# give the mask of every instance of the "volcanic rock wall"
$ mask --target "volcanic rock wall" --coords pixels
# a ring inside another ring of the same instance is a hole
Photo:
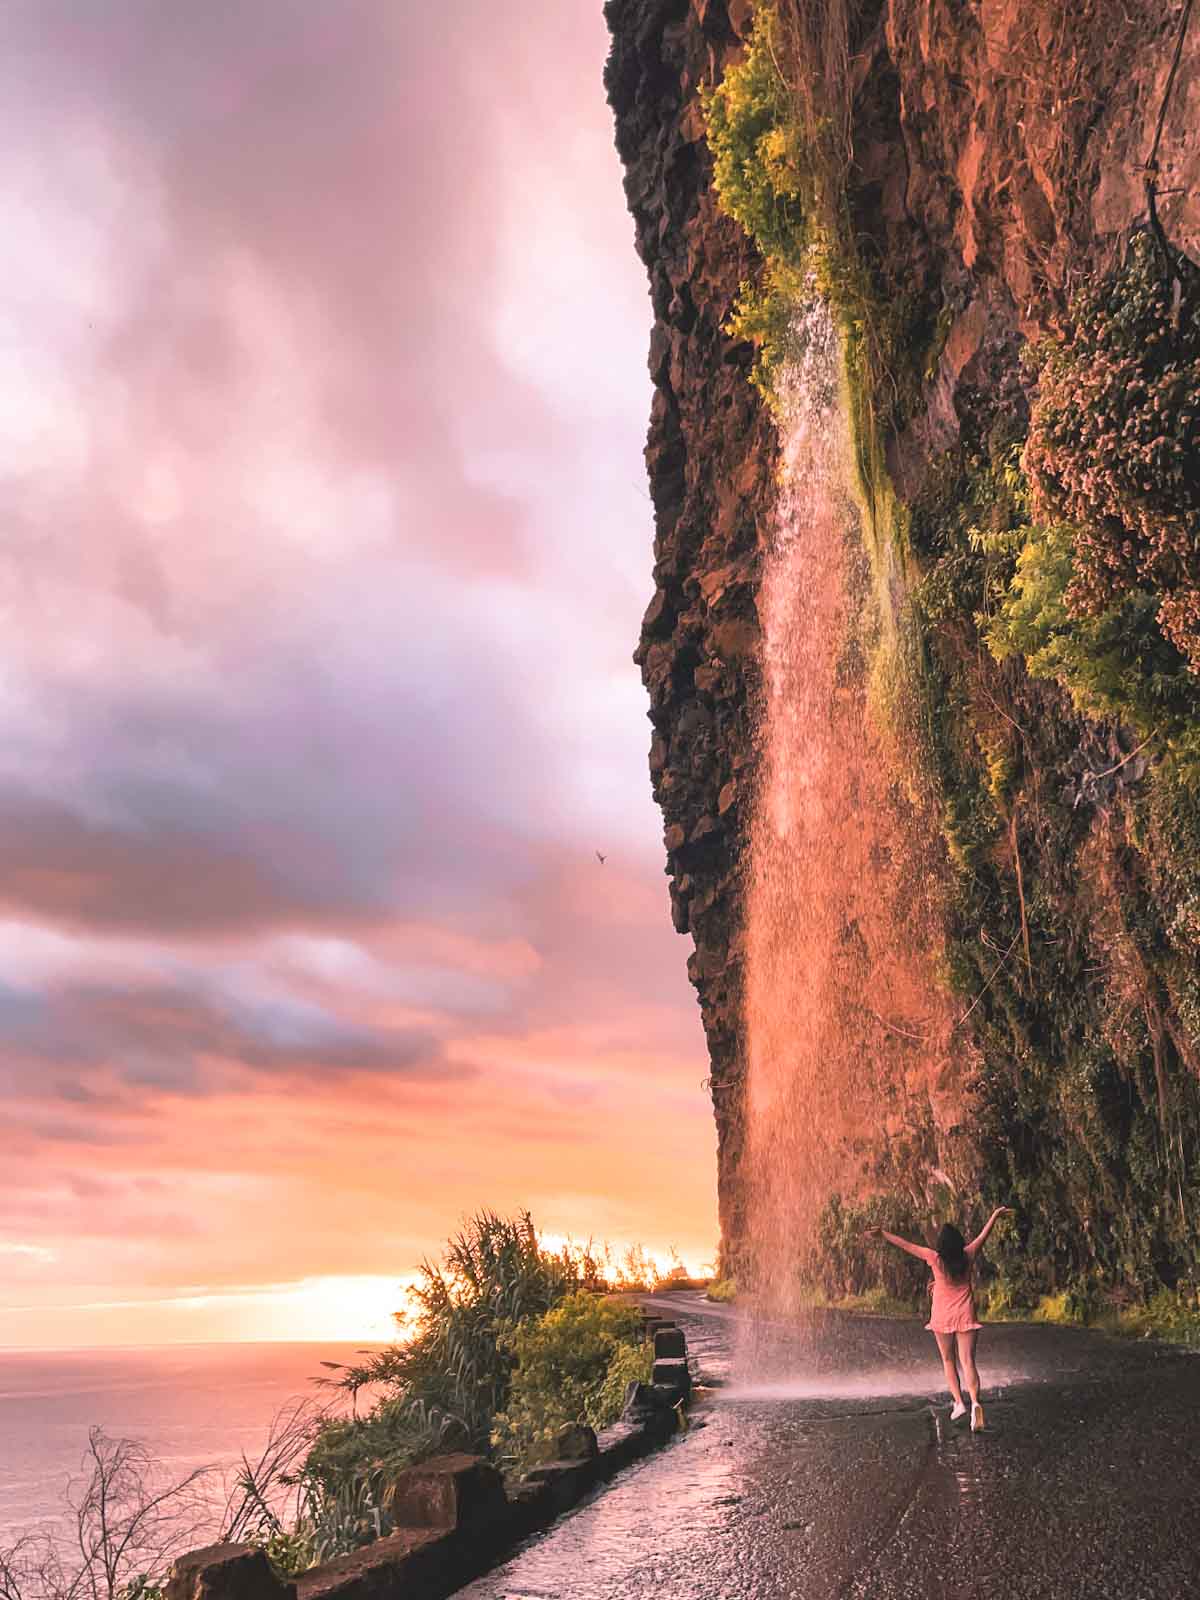
[[[1174,244],[1200,255],[1200,24],[1185,37],[1166,102],[1183,7],[1096,0],[1065,6],[1042,0],[869,0],[858,7],[850,83],[853,160],[845,185],[856,236],[891,292],[913,298],[936,333],[918,400],[898,415],[883,441],[890,475],[903,500],[917,505],[931,477],[954,453],[968,465],[985,453],[997,422],[1024,425],[1030,379],[1018,360],[1022,343],[1057,324],[1077,283],[1116,260],[1148,210],[1145,164],[1157,144],[1158,213]],[[740,282],[756,272],[755,250],[715,205],[698,93],[739,57],[753,20],[749,0],[607,0],[613,48],[606,76],[639,251],[650,273],[654,314],[649,363],[656,388],[646,455],[656,515],[655,586],[637,654],[651,699],[651,778],[663,816],[674,926],[696,940],[688,971],[698,991],[711,1056],[723,1231],[728,1245],[737,1232],[743,926],[740,871],[754,779],[754,733],[759,682],[755,588],[773,501],[777,451],[771,420],[746,380],[753,352],[722,332]],[[1123,761],[1129,742],[1078,717],[1062,694],[1016,674],[1007,685],[1012,709],[1055,728],[1043,751],[1026,752],[1029,784]],[[1012,799],[1011,880],[1000,886],[1026,918],[1020,852],[1047,883],[1076,869],[1051,858],[1079,845],[1078,814],[1063,822],[1053,846],[1019,838],[1021,793]],[[1076,792],[1097,810],[1077,862],[1105,856],[1116,884],[1129,856],[1123,826],[1103,809],[1121,784],[1139,782],[1145,766],[1131,765],[1100,791]],[[1034,1115],[1018,1087],[998,1136],[1034,1163]],[[1098,930],[1114,915],[1081,897],[1077,939],[1106,948]],[[1015,1023],[1014,1064],[1041,1024]],[[1134,868],[1111,893],[1141,893]],[[1142,1006],[1162,1036],[1160,999]],[[1169,1025],[1180,1062],[1190,1059],[1187,1041]],[[1068,1133],[1054,1160],[1072,1162]],[[973,1020],[987,1028],[992,995]],[[1153,1048],[1162,1111],[1160,1044]]]
[[[731,1112],[741,1083],[742,911],[739,886],[748,794],[752,785],[754,705],[759,683],[755,600],[760,542],[774,503],[775,435],[760,398],[747,381],[753,352],[723,332],[739,285],[756,267],[755,251],[737,226],[717,212],[698,92],[717,80],[747,21],[750,8],[673,0],[608,0],[606,15],[614,40],[606,77],[639,252],[649,271],[654,319],[648,363],[655,386],[646,457],[656,521],[654,594],[646,611],[637,656],[649,694],[653,731],[649,760],[654,794],[663,812],[673,925],[695,939],[688,974],[697,989],[710,1053],[723,1236],[737,1233],[732,1176],[738,1159],[739,1121]]]

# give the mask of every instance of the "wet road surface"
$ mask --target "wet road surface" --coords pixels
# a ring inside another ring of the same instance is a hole
[[[522,1549],[503,1566],[459,1593],[464,1600],[904,1600],[1200,1600],[1200,1357],[1151,1344],[1134,1344],[1080,1331],[1023,1325],[989,1326],[980,1337],[979,1362],[988,1428],[979,1435],[951,1423],[933,1341],[917,1322],[826,1315],[819,1344],[776,1339],[760,1362],[772,1375],[751,1384],[740,1382],[746,1325],[733,1308],[710,1307],[697,1296],[671,1295],[649,1301],[684,1326],[700,1376],[714,1381],[692,1413],[692,1427],[655,1456],[632,1467]]]

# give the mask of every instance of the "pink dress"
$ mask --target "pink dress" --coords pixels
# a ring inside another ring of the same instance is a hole
[[[933,1291],[930,1321],[925,1325],[929,1331],[944,1333],[977,1330],[982,1327],[976,1316],[973,1298],[972,1274],[970,1269],[965,1280],[957,1282],[949,1277],[936,1250],[919,1247],[918,1254],[930,1267],[933,1278]],[[971,1268],[978,1248],[978,1239],[965,1246],[965,1253]]]

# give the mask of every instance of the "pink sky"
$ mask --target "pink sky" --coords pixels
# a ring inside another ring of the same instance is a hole
[[[650,585],[652,526],[643,473],[650,312],[600,80],[607,43],[598,0],[412,8],[379,0],[252,7],[143,0],[15,0],[6,10],[0,150],[5,292],[0,303],[0,591],[6,646],[0,673],[0,1344],[138,1342],[183,1338],[378,1336],[400,1280],[474,1206],[528,1207],[550,1232],[675,1246],[696,1265],[715,1247],[713,1144],[702,1034],[667,904],[658,816],[648,793],[646,700],[630,657]]]

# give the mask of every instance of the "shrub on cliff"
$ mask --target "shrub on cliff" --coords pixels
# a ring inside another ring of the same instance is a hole
[[[780,25],[774,8],[766,4],[758,9],[744,60],[729,69],[714,90],[702,92],[708,144],[713,157],[713,182],[721,208],[753,239],[765,261],[759,281],[743,283],[726,329],[732,337],[752,343],[758,352],[751,380],[770,404],[775,405],[774,376],[791,353],[796,307],[804,296],[808,269],[805,262],[814,192],[809,154],[790,94],[779,67]]]
[[[845,101],[838,91],[853,36],[862,22],[844,3],[815,5],[792,0],[782,9],[766,0],[757,7],[745,54],[711,91],[702,91],[708,144],[713,158],[713,184],[721,209],[746,231],[764,258],[758,278],[743,283],[725,331],[756,346],[757,355],[750,380],[775,412],[782,408],[777,375],[801,354],[803,306],[818,298],[836,315],[844,345],[853,404],[864,411],[863,421],[873,428],[872,413],[900,416],[912,401],[914,365],[928,335],[911,294],[878,280],[877,270],[860,255],[847,198],[848,131]]]
[[[641,1315],[633,1306],[577,1291],[539,1319],[515,1327],[504,1343],[515,1362],[507,1408],[495,1417],[490,1438],[497,1459],[508,1472],[520,1472],[553,1456],[559,1430],[567,1423],[584,1422],[599,1430],[619,1416],[626,1385],[632,1379],[649,1382],[653,1349],[643,1340]]]
[[[721,83],[701,97],[707,120],[707,138],[713,157],[713,181],[722,209],[749,233],[765,257],[798,265],[804,252],[806,218],[812,207],[813,185],[806,147],[778,61],[779,23],[773,8],[765,5],[758,10],[744,59],[725,73]]]
[[[1200,268],[1146,231],[1136,236],[1120,269],[1084,289],[1074,300],[1064,337],[1043,347],[1025,460],[1032,484],[1035,517],[1068,524],[1073,531],[1072,569],[1065,593],[1066,612],[1073,618],[1100,618],[1138,592],[1153,597],[1162,634],[1200,673]]]
[[[1007,592],[985,627],[988,646],[998,661],[1020,654],[1031,676],[1055,680],[1068,690],[1078,710],[1094,718],[1117,718],[1147,735],[1157,732],[1184,750],[1200,720],[1200,689],[1181,652],[1164,636],[1158,624],[1158,599],[1143,588],[1131,587],[1115,603],[1093,613],[1072,613],[1070,598],[1077,567],[1075,530],[1066,523],[1028,527]]]

